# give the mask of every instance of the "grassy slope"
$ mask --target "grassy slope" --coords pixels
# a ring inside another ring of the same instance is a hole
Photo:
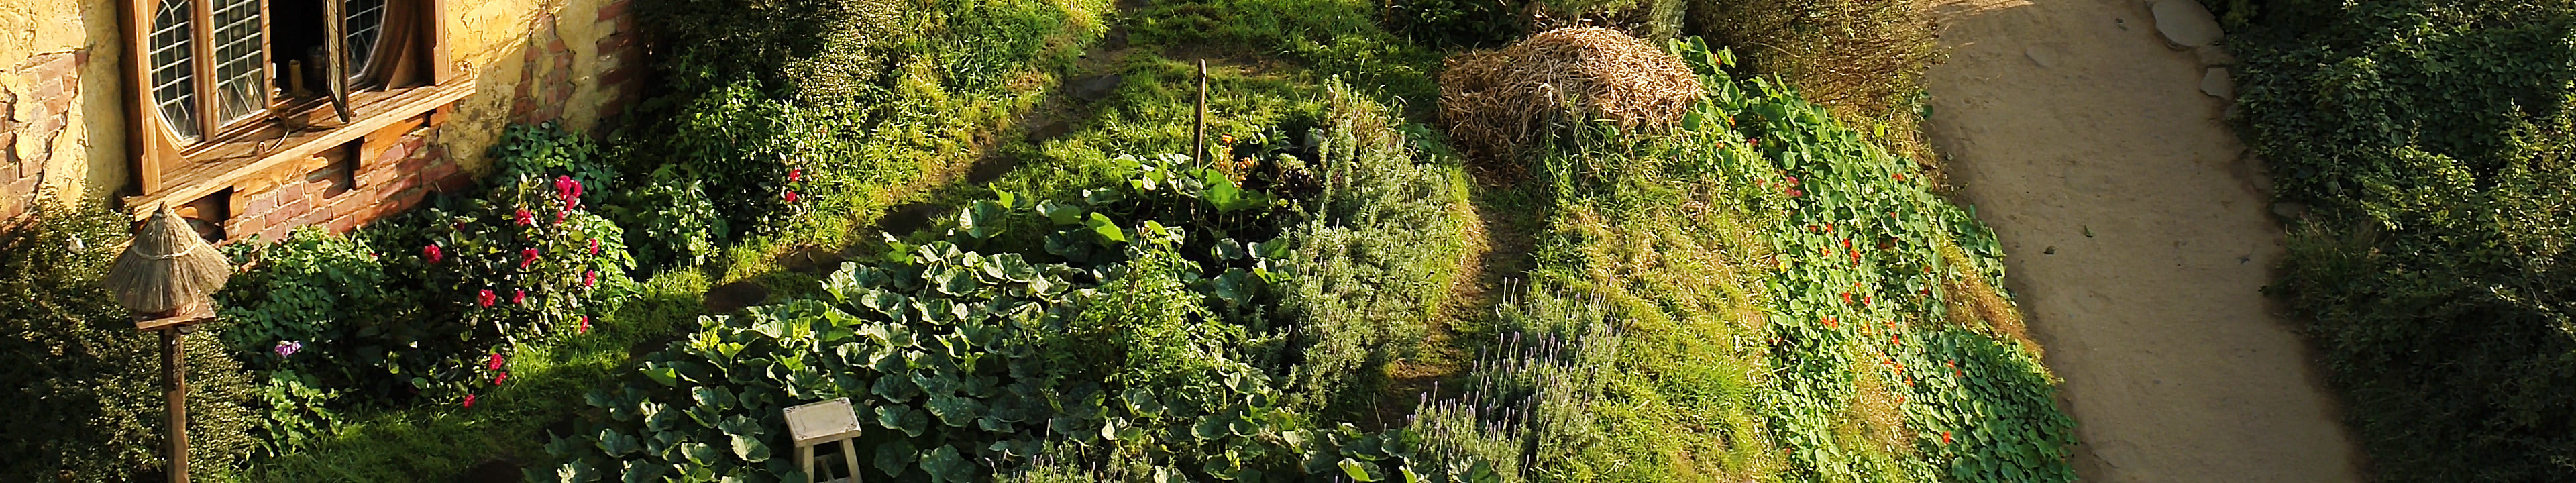
[[[1705,71],[1713,98],[1681,134],[1555,148],[1535,163],[1545,197],[1519,209],[1549,214],[1530,293],[1499,329],[1521,336],[1616,348],[1583,356],[1485,359],[1479,367],[1545,365],[1567,360],[1579,383],[1555,389],[1580,393],[1572,406],[1483,405],[1539,445],[1526,479],[1584,481],[2065,481],[2073,478],[2065,459],[2072,423],[2055,408],[2053,383],[1997,286],[2002,274],[1994,240],[1965,212],[1934,193],[1915,165],[1791,93]],[[1453,447],[1492,447],[1496,444],[1452,441]],[[1535,414],[1539,424],[1513,419],[1512,414]]]

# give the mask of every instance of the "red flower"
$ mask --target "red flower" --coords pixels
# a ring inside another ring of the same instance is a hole
[[[1950,444],[1952,441],[1952,437],[1950,431],[1942,431],[1942,440],[1943,444]]]
[[[567,205],[577,205],[583,189],[581,183],[567,176],[559,176],[555,181],[555,186],[558,192],[559,198],[563,199]]]
[[[462,406],[467,408],[471,407],[475,400],[476,396],[472,394],[467,394],[464,398],[462,402]]]
[[[1905,177],[1903,173],[1898,173],[1894,175],[1894,179],[1900,182],[1905,181]]]
[[[796,203],[799,197],[798,193],[791,191],[786,191],[783,196],[784,200],[788,203]]]
[[[567,207],[558,211],[557,221],[559,224],[566,220],[571,209],[568,205]]]
[[[516,289],[511,302],[515,305],[524,305],[526,302],[526,292],[522,289]]]
[[[1853,298],[1851,293],[1847,292],[1842,292],[1840,295],[1847,304],[1852,302]]]
[[[493,380],[493,384],[497,386],[498,385],[502,384],[503,381],[507,379],[508,375],[505,371],[496,375]]]
[[[517,224],[521,226],[534,226],[533,212],[524,208],[516,210],[515,216]]]
[[[487,308],[493,306],[497,295],[491,289],[484,289],[479,291],[478,298],[478,306]]]
[[[427,245],[422,248],[423,256],[429,263],[434,264],[440,263],[443,259],[443,250],[436,244]]]
[[[600,242],[597,238],[589,239],[588,246],[590,255],[597,255],[600,250]]]
[[[787,176],[787,181],[790,183],[800,182],[802,175],[802,168],[797,168],[795,169],[791,169]]]
[[[1794,188],[1788,191],[1788,196],[1793,198],[1800,197],[1804,192]]]
[[[521,255],[523,259],[519,266],[520,270],[525,270],[531,265],[538,260],[540,253],[538,249],[532,247],[521,250]]]
[[[598,272],[594,270],[585,271],[584,288],[589,288],[596,287]]]
[[[1891,335],[1891,343],[1894,345],[1902,345],[1901,336],[1897,335]]]
[[[577,333],[586,333],[590,326],[591,317],[587,315],[583,315],[579,317],[579,323],[577,329]]]
[[[489,355],[486,364],[487,370],[498,370],[502,368],[505,362],[505,357],[497,352]]]
[[[1837,321],[1833,317],[1827,316],[1829,317],[1823,317],[1821,321],[1830,328],[1834,328],[1838,327]]]

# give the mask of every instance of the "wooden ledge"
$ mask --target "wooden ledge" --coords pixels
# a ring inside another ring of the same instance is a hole
[[[211,147],[195,150],[189,157],[193,159],[203,157],[217,159],[164,173],[167,188],[159,192],[123,198],[131,217],[138,220],[150,215],[155,207],[165,203],[177,206],[230,187],[247,177],[311,157],[384,128],[451,104],[475,92],[475,78],[454,79],[444,84],[392,91],[356,110],[359,117],[352,122],[323,131],[289,134],[282,143],[274,138],[220,142]],[[278,143],[273,152],[256,153],[255,145]]]

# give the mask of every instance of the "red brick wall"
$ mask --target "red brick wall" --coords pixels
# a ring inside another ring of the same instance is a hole
[[[54,145],[69,122],[70,110],[78,94],[79,68],[86,60],[85,50],[36,55],[14,68],[15,72],[29,74],[34,82],[29,92],[21,93],[0,89],[0,221],[17,219],[28,211],[42,182],[47,162],[52,161]],[[19,112],[30,107],[31,113]]]
[[[349,163],[339,159],[327,160],[301,175],[290,177],[271,189],[255,193],[233,193],[224,229],[229,241],[240,241],[254,235],[265,241],[279,240],[296,227],[321,224],[336,232],[346,232],[374,220],[396,214],[417,206],[431,191],[463,189],[472,183],[472,176],[461,171],[444,151],[428,141],[437,128],[423,128],[403,134],[390,136],[361,145],[354,173],[350,173]]]

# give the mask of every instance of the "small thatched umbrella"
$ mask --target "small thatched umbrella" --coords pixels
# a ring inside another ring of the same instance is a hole
[[[226,259],[187,225],[185,221],[164,205],[143,225],[108,273],[106,285],[128,309],[144,314],[165,314],[206,301],[227,282],[232,270]]]

